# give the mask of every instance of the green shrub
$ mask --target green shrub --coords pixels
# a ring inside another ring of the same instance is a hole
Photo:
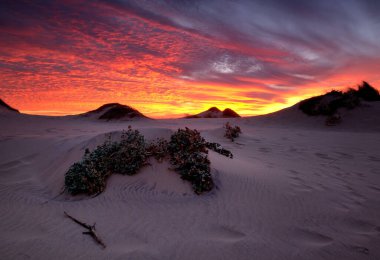
[[[105,142],[104,144],[99,146],[91,153],[87,150],[81,162],[75,163],[71,166],[65,176],[65,187],[69,193],[73,195],[80,194],[84,194],[91,195],[101,193],[104,189],[106,185],[106,180],[110,173],[108,169],[109,161],[108,163],[107,159],[110,153],[115,149],[115,146],[109,142]]]
[[[140,134],[138,130],[132,130],[130,126],[127,131],[123,131],[120,143],[116,144],[117,148],[115,151],[108,156],[109,165],[108,167],[111,172],[120,174],[125,175],[133,175],[137,173],[139,169],[145,165],[148,157],[146,153],[146,145],[145,141],[144,136]]]
[[[178,129],[178,131],[171,136],[171,139],[168,145],[168,149],[170,156],[170,162],[175,166],[175,170],[180,174],[182,179],[190,181],[192,184],[193,189],[195,193],[200,194],[211,190],[214,185],[212,177],[210,173],[210,162],[207,157],[206,141],[204,139],[197,130],[191,130],[188,128],[183,129]]]
[[[101,193],[105,188],[107,178],[113,173],[129,175],[135,174],[140,168],[146,164],[146,157],[145,142],[144,138],[137,130],[133,130],[129,127],[127,131],[123,131],[120,142],[111,142],[110,137],[101,145],[97,146],[95,150],[90,153],[87,149],[81,162],[73,164],[65,175],[65,187],[71,195],[82,194],[92,195]]]
[[[299,105],[299,109],[308,115],[313,116],[322,115],[329,116],[331,119],[337,113],[338,109],[342,108],[353,109],[361,104],[361,99],[367,101],[380,101],[380,95],[378,91],[366,82],[362,81],[364,82],[360,85],[359,85],[357,90],[350,88],[346,92],[338,91],[334,90],[329,92],[324,95],[314,97],[301,101]]]
[[[216,152],[227,157],[232,158],[233,158],[233,154],[228,150],[223,148],[219,143],[216,143],[206,142],[206,146],[207,148]]]
[[[380,101],[380,95],[378,90],[377,90],[369,84],[367,82],[363,81],[361,85],[358,86],[357,95],[359,97],[366,101]]]
[[[196,153],[187,154],[187,156],[176,155],[172,161],[176,162],[175,166],[175,170],[180,174],[182,179],[186,180],[191,182],[193,190],[196,194],[200,194],[204,192],[210,191],[214,187],[214,183],[210,171],[210,162],[206,154],[198,152],[194,152]]]
[[[235,138],[239,137],[240,133],[241,135],[241,130],[239,126],[231,126],[229,122],[227,122],[224,127],[225,128],[225,132],[224,136],[229,139],[233,142]]]
[[[208,148],[226,156],[232,158],[232,152],[222,148],[219,143],[207,143],[197,130],[184,129],[180,129],[171,136],[170,143],[164,139],[158,139],[147,145],[144,138],[137,130],[133,130],[130,126],[127,131],[123,131],[119,142],[113,142],[110,137],[101,145],[97,146],[91,153],[87,148],[82,161],[73,164],[65,174],[65,188],[71,195],[82,194],[92,195],[101,193],[105,189],[107,178],[114,173],[126,175],[132,175],[137,173],[140,168],[147,164],[148,157],[153,156],[160,162],[167,157],[170,157],[170,162],[183,179],[191,182],[194,191],[198,194],[209,191],[213,188],[214,184],[210,171],[210,162],[207,156]]]
[[[324,95],[315,97],[301,101],[299,105],[299,109],[305,113],[305,114],[313,116],[320,115],[332,115],[336,112],[338,108],[342,106],[342,100],[344,96],[342,92],[334,90]]]
[[[164,158],[166,158],[168,155],[168,141],[162,138],[158,138],[150,143],[147,148],[147,152],[148,156],[153,156],[157,161],[162,162]]]
[[[197,152],[202,152],[207,153],[207,150],[205,145],[206,141],[205,140],[200,134],[197,130],[190,130],[190,129],[186,127],[185,129],[178,129],[178,131],[171,136],[171,139],[168,145],[169,152],[171,155],[180,152],[192,153]]]
[[[354,89],[350,88],[343,94],[344,96],[344,97],[342,101],[342,107],[345,107],[349,109],[353,109],[361,104],[361,102],[359,96],[357,95],[357,91]]]

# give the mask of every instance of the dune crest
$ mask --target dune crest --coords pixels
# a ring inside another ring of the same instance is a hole
[[[120,104],[118,103],[110,103],[103,105],[96,109],[85,113],[80,116],[94,118],[107,121],[114,120],[132,119],[137,118],[147,118],[147,117],[137,110],[129,106]]]
[[[186,116],[186,118],[239,118],[240,116],[240,115],[236,113],[236,112],[229,108],[226,108],[226,109],[222,111],[216,107],[212,107],[207,110],[203,112],[199,113],[195,115]]]
[[[20,113],[19,110],[16,109],[7,104],[6,102],[1,99],[0,100],[0,111],[7,112],[13,112]]]

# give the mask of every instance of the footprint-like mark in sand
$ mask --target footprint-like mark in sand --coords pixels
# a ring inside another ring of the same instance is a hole
[[[355,245],[349,245],[348,248],[350,248],[352,250],[362,254],[369,255],[369,249],[367,247]]]
[[[335,159],[331,157],[327,154],[321,153],[315,153],[316,156],[322,159],[329,160],[333,160]]]
[[[29,165],[30,163],[29,161],[35,157],[36,157],[36,154],[32,154],[27,156],[21,157],[17,159],[2,163],[0,163],[0,171],[9,171],[14,169],[17,168]]]
[[[252,138],[252,140],[256,143],[261,143],[261,140],[256,138]]]
[[[231,227],[225,226],[217,226],[213,228],[207,233],[211,235],[209,237],[210,239],[229,243],[236,242],[243,239],[246,235],[246,234]]]
[[[20,166],[24,164],[23,163],[21,160],[13,160],[8,162],[2,163],[0,165],[0,169],[5,169],[3,170],[15,168]]]
[[[347,197],[349,201],[350,201],[352,205],[361,206],[362,206],[363,202],[364,202],[368,199],[366,197],[361,194],[361,193],[354,189],[350,186],[349,185],[345,185],[346,189],[347,189],[348,193],[349,196]]]
[[[349,218],[341,222],[342,228],[345,228],[343,229],[348,230],[353,233],[359,234],[363,234],[374,235],[377,233],[376,226],[369,222],[365,220],[353,218]]]
[[[300,176],[302,176],[298,171],[294,170],[289,170],[289,178],[291,179],[291,183],[296,190],[303,192],[309,192],[313,190],[313,187],[309,186]]]
[[[380,226],[377,226],[375,229],[378,233],[380,236]]]
[[[368,159],[371,160],[369,161],[380,162],[380,157],[372,156],[368,156]]]
[[[295,232],[294,237],[299,243],[304,244],[315,246],[325,246],[330,244],[334,241],[333,240],[332,238],[326,235],[313,231],[305,229],[297,229]]]
[[[291,154],[289,155],[296,154],[301,154],[301,152],[299,151],[300,150],[294,147],[290,147],[287,151],[289,153]]]
[[[354,234],[358,234],[368,236],[380,236],[380,226],[376,226],[376,225],[366,220],[354,218],[349,218],[344,220],[340,223],[341,227],[340,228]],[[352,250],[365,254],[369,254],[369,249],[365,247],[362,245],[348,245],[348,247]]]
[[[346,159],[354,159],[354,156],[353,155],[342,152],[336,152],[336,154],[338,154],[341,158]]]
[[[260,146],[259,151],[263,153],[268,153],[272,151],[270,148],[262,147],[261,148]]]

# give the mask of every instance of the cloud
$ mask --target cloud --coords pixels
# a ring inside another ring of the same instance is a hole
[[[32,101],[38,97],[69,99],[75,94],[81,100],[85,95],[88,105],[64,102],[73,111],[88,108],[112,99],[146,109],[149,104],[164,112],[167,103],[167,113],[183,113],[179,110],[174,112],[172,104],[179,100],[185,104],[191,99],[197,98],[204,104],[217,104],[229,102],[249,114],[260,113],[264,105],[268,111],[271,102],[278,102],[276,107],[290,105],[296,96],[300,98],[333,87],[342,87],[349,82],[354,84],[363,79],[376,83],[380,81],[380,77],[376,70],[380,63],[380,18],[377,14],[380,10],[380,4],[376,1],[332,1],[271,0],[265,1],[239,0],[235,1],[219,0],[202,1],[178,0],[137,1],[116,0],[81,1],[40,1],[3,1],[0,11],[0,62],[1,72],[0,95],[28,110],[52,110]],[[257,93],[261,103],[254,107],[254,97]],[[26,94],[30,95],[30,101],[23,101]]]

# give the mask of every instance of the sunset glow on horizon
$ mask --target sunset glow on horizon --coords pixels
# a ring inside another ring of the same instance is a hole
[[[2,1],[0,11],[0,98],[23,113],[49,115],[79,114],[94,109],[104,104],[116,102],[131,106],[151,118],[173,118],[201,112],[213,106],[223,109],[230,108],[243,116],[266,114],[292,105],[305,98],[322,94],[330,90],[354,87],[363,80],[380,89],[380,4],[375,1],[264,1],[190,1],[131,1],[115,0],[93,1]]]

